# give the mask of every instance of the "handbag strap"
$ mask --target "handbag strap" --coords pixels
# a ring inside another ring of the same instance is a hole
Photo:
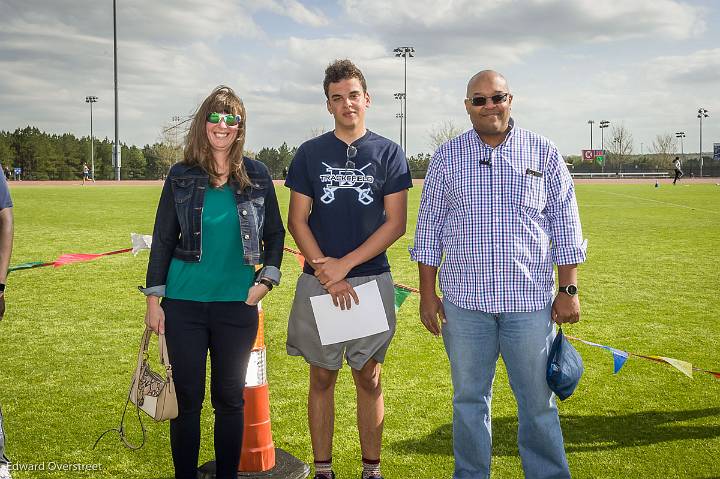
[[[127,447],[134,450],[142,448],[145,443],[146,437],[146,430],[142,421],[138,404],[140,395],[140,376],[147,361],[146,357],[149,347],[149,343],[153,332],[147,325],[141,340],[138,355],[137,365],[131,383],[118,427],[109,429],[102,433],[98,438],[93,446],[93,450],[103,437],[109,432],[114,431],[118,433],[121,440]],[[125,418],[132,394],[136,394],[135,409],[142,433],[142,441],[139,446],[132,443],[126,438],[124,424]],[[160,361],[166,368],[170,387],[174,390],[174,383],[172,379],[172,373],[164,335],[159,335],[159,353]]]
[[[174,383],[172,371],[172,365],[171,365],[167,348],[165,336],[164,334],[158,334],[159,348],[159,357],[161,365],[163,365],[165,369],[168,386],[170,392],[173,393],[175,392],[174,387]]]

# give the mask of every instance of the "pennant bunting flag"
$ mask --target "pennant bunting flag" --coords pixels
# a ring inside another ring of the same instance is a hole
[[[614,374],[617,374],[623,366],[627,360],[629,356],[627,352],[619,350],[613,348],[609,348],[612,352],[614,364]]]
[[[411,293],[411,291],[395,286],[394,290],[395,294],[395,311],[397,312],[408,297]]]
[[[629,353],[609,346],[603,345],[585,340],[568,335],[565,336],[569,339],[576,340],[588,345],[595,347],[601,348],[609,351],[612,353],[614,365],[614,374],[617,374],[623,366],[629,356]]]
[[[53,262],[53,266],[57,268],[65,265],[80,262],[88,261],[96,259],[100,257],[129,252],[133,249],[131,248],[125,248],[127,249],[118,250],[104,253],[96,254],[64,254],[59,257]]]
[[[671,358],[659,356],[652,356],[674,367],[687,376],[692,379],[693,377],[693,372],[692,364],[688,362]]]
[[[284,250],[293,254],[301,268],[304,268],[305,260],[305,258],[300,251],[284,246]]]
[[[420,291],[418,289],[408,286],[399,283],[395,283],[395,286],[399,288],[401,288],[408,291],[412,293],[418,293],[419,295]]]
[[[150,250],[152,243],[152,236],[134,233],[131,233],[132,253],[135,257],[141,250]]]
[[[298,263],[301,268],[304,268],[305,259],[303,255],[302,254],[298,252],[299,253],[294,253],[294,255]]]
[[[720,372],[707,370],[695,367],[691,363],[673,358],[662,356],[643,355],[622,350],[609,346],[596,343],[567,335],[568,339],[579,341],[587,345],[604,349],[612,353],[615,375],[621,370],[630,356],[638,357],[660,363],[668,364],[681,372],[689,378],[693,379],[693,371],[707,373],[720,380]],[[53,262],[28,262],[11,266],[8,272],[41,267],[52,265],[57,268],[69,264],[93,260],[105,256],[129,252],[137,255],[140,250],[151,249],[152,239],[150,235],[131,233],[132,248],[129,248],[97,254],[63,254]],[[399,309],[411,293],[419,293],[418,289],[395,282],[395,310]],[[304,265],[305,259],[301,252],[285,246],[284,250],[293,254],[302,268]]]
[[[8,268],[8,273],[14,271],[26,269],[30,269],[39,267],[48,266],[52,265],[54,263],[50,263],[39,261],[41,262],[28,262],[15,265]]]

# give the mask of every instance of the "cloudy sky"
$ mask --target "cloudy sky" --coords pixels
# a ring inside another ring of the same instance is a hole
[[[718,0],[337,0],[225,0],[221,2],[117,0],[119,87],[119,129],[121,142],[140,145],[157,141],[174,116],[189,116],[215,85],[229,84],[243,97],[248,111],[248,147],[256,151],[263,146],[297,145],[318,131],[332,129],[332,119],[325,109],[322,83],[324,68],[334,58],[350,58],[364,71],[373,103],[367,118],[368,128],[397,141],[399,134],[399,104],[392,94],[403,90],[403,62],[391,53],[398,46],[414,46],[417,55],[407,62],[408,153],[430,152],[428,133],[447,120],[465,129],[470,125],[462,103],[468,78],[481,69],[495,69],[505,74],[515,97],[513,111],[517,124],[550,137],[564,154],[577,154],[591,142],[588,120],[594,120],[594,147],[600,148],[599,120],[623,125],[633,134],[635,152],[646,151],[657,134],[686,131],[685,151],[699,151],[698,107],[711,111],[703,126],[704,152],[720,139],[720,7]],[[89,135],[89,109],[84,97],[95,94],[100,100],[94,107],[94,134],[114,138],[112,0],[1,0],[0,5],[0,130],[12,130],[29,124],[50,132]]]

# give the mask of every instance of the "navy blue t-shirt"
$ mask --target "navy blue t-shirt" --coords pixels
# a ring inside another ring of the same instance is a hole
[[[368,130],[365,135],[351,144],[357,149],[355,157],[350,159],[355,165],[347,165],[347,144],[335,136],[332,131],[303,143],[298,149],[289,169],[285,185],[294,191],[312,198],[313,202],[308,224],[322,252],[328,257],[341,258],[364,243],[385,222],[384,197],[412,187],[411,175],[403,152],[399,145]],[[385,252],[379,255],[352,269],[346,277],[375,275],[391,271]],[[314,269],[305,261],[304,272],[313,275]]]

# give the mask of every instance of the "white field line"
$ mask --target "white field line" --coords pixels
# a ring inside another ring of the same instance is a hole
[[[692,210],[701,211],[717,215],[720,215],[720,211],[715,211],[707,209],[695,207],[663,201],[630,195],[608,191],[606,190],[602,192],[609,194],[632,199],[645,201],[659,203],[665,205],[688,209]]]

